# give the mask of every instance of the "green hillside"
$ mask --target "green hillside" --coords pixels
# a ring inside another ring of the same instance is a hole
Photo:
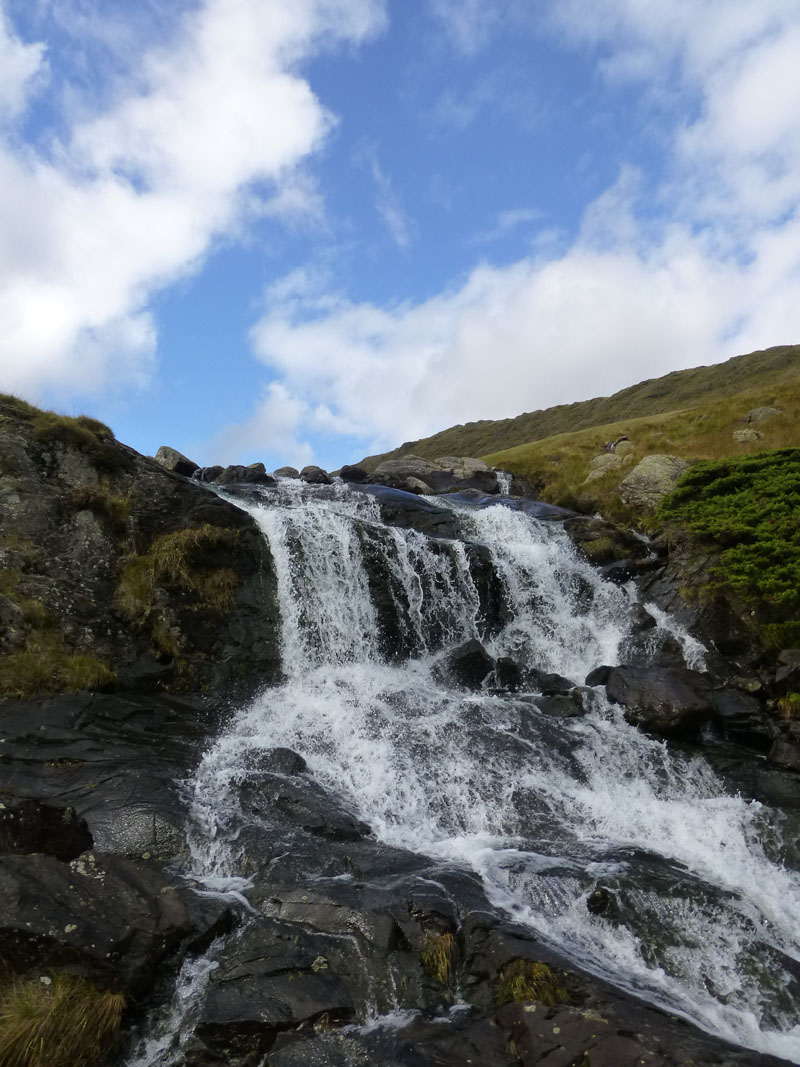
[[[445,455],[487,456],[516,446],[583,429],[617,423],[621,420],[651,416],[693,407],[715,398],[729,397],[752,389],[767,389],[800,377],[800,345],[786,345],[735,357],[723,363],[673,372],[660,378],[646,380],[612,395],[527,413],[509,419],[480,421],[452,427],[427,438],[405,443],[391,452],[365,458],[360,465],[371,471],[385,459],[398,457],[411,453],[431,459]]]

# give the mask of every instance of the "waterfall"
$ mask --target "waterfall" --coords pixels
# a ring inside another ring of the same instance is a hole
[[[579,684],[596,665],[617,663],[633,619],[632,593],[606,582],[578,558],[563,530],[500,504],[478,510],[455,504],[464,540],[437,539],[382,524],[377,499],[343,485],[323,491],[286,483],[246,505],[268,540],[278,576],[285,683],[266,690],[239,714],[204,756],[193,785],[193,872],[211,888],[245,886],[239,830],[246,820],[234,785],[257,754],[282,746],[303,756],[314,779],[385,842],[477,873],[492,904],[587,969],[733,1042],[794,1060],[800,1059],[800,987],[792,961],[800,961],[800,877],[781,863],[780,826],[766,855],[763,806],[730,795],[703,759],[674,750],[629,725],[597,690],[585,692],[589,713],[564,719],[541,712],[529,693],[453,690],[441,668],[444,654],[459,643],[478,636],[494,657],[510,656],[525,668],[556,672]],[[623,912],[619,922],[588,914],[586,896],[599,882],[615,891]],[[499,584],[498,611],[489,619],[481,597],[475,559],[479,549]],[[677,636],[696,661],[702,651],[666,617],[656,613],[657,631]]]

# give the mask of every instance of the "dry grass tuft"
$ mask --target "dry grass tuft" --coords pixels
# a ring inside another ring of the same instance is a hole
[[[443,985],[449,985],[453,976],[455,953],[455,943],[452,933],[444,933],[439,935],[427,934],[424,941],[421,957],[423,968],[428,975]]]
[[[496,997],[497,1007],[507,1003],[518,1003],[537,1001],[548,1006],[559,1004],[568,1004],[570,1000],[569,994],[562,982],[546,964],[527,960],[514,960],[504,966],[499,975]]]
[[[100,990],[85,980],[66,975],[57,975],[44,984],[40,978],[14,981],[0,996],[0,1067],[94,1067],[105,1059],[113,1048],[119,1032],[125,1003],[124,995]]]

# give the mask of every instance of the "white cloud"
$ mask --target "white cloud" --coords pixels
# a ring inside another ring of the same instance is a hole
[[[258,200],[259,210],[295,216],[305,207],[319,211],[319,194],[294,176],[298,164],[321,143],[333,121],[294,68],[300,58],[340,40],[359,41],[384,25],[381,0],[206,0],[180,20],[179,31],[168,47],[154,45],[141,56],[136,83],[129,83],[106,111],[73,125],[68,137],[47,154],[0,141],[0,299],[0,362],[5,380],[34,395],[45,386],[77,393],[142,379],[152,363],[156,336],[146,308],[152,292],[199,267],[214,238],[236,230],[258,184],[275,192]],[[16,61],[0,89],[17,109],[23,105],[24,88],[41,63],[42,45],[25,46],[8,33],[0,47]],[[112,336],[118,347],[105,347]]]
[[[412,242],[412,226],[388,174],[381,167],[375,147],[365,147],[357,154],[362,157],[367,165],[376,187],[376,209],[394,243],[402,250],[407,250]]]
[[[469,239],[467,243],[474,245],[487,243],[507,237],[512,231],[529,226],[542,221],[545,216],[543,212],[535,208],[520,208],[503,210],[497,214],[492,225]]]
[[[44,54],[44,45],[40,43],[25,44],[13,34],[4,11],[0,3],[0,124],[4,124],[19,117],[26,105],[28,95],[37,76],[43,74],[45,69]]]
[[[657,5],[631,0],[561,0],[551,7],[551,24],[573,47],[596,47],[603,75],[640,84],[665,123],[668,168],[658,184],[625,165],[617,182],[586,209],[580,234],[571,247],[532,256],[505,268],[483,263],[458,283],[428,300],[385,307],[351,302],[324,287],[315,295],[313,286],[275,298],[253,332],[254,350],[279,378],[288,396],[301,399],[309,419],[322,402],[347,423],[366,449],[380,450],[465,420],[500,417],[614,391],[638,380],[770,345],[800,341],[800,9],[794,0],[665,0]],[[479,48],[484,6],[439,1],[435,10],[448,16],[465,52]],[[526,220],[511,215],[497,220],[500,228]]]

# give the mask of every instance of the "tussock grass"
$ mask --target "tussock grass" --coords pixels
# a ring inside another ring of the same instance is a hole
[[[45,985],[39,977],[15,981],[0,994],[0,1067],[94,1067],[104,1061],[113,1048],[120,1029],[125,1000],[123,994],[100,990],[87,981],[67,975],[56,975]]]
[[[83,415],[75,417],[68,416],[49,411],[44,411],[36,414],[33,420],[34,439],[44,446],[58,444],[77,449],[85,455],[96,469],[112,472],[130,468],[131,463],[130,457],[121,449],[112,445],[114,434],[108,426],[96,419]]]
[[[422,966],[426,973],[442,985],[450,985],[453,975],[455,956],[455,943],[452,933],[436,934],[426,934],[421,955]]]
[[[499,973],[495,1002],[498,1007],[508,1003],[520,1003],[535,1001],[551,1006],[570,1003],[569,994],[562,982],[546,964],[527,960],[514,960],[504,966]]]

